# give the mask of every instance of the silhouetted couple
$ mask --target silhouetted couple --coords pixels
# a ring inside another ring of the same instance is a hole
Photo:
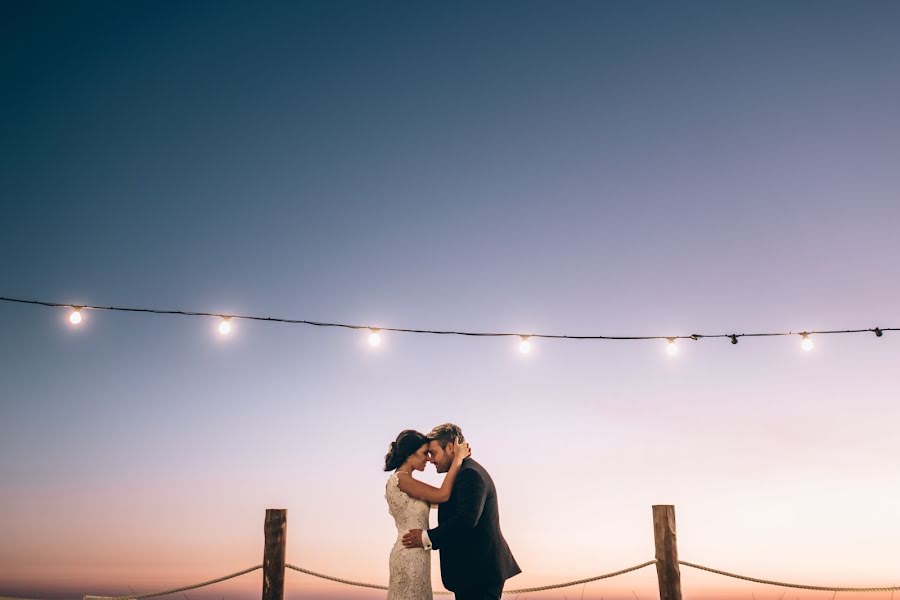
[[[498,505],[495,486],[486,470],[470,456],[471,452],[459,427],[450,423],[436,426],[427,436],[414,430],[404,430],[391,445],[385,460],[385,471],[393,471],[387,482],[385,497],[398,530],[398,537],[390,555],[390,576],[387,600],[432,600],[430,550],[439,550],[442,580],[445,587],[454,592],[457,600],[499,600],[506,580],[521,572],[500,530]],[[438,473],[447,473],[441,487],[436,488],[412,477],[413,471],[423,471],[429,462],[434,463]],[[429,530],[429,509],[438,506],[438,527]]]

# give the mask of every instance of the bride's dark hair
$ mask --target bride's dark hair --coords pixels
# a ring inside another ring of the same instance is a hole
[[[413,454],[423,445],[428,443],[428,438],[423,434],[414,430],[404,430],[397,436],[396,441],[391,442],[388,452],[385,457],[385,471],[395,470],[403,464],[409,456]]]

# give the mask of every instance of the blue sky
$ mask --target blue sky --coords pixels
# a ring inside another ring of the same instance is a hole
[[[900,286],[896,277],[900,130],[900,9],[889,2],[662,3],[270,3],[5,3],[1,6],[0,177],[4,198],[0,232],[0,295],[78,303],[206,310],[400,327],[622,335],[661,335],[896,326]],[[212,320],[91,312],[77,331],[67,326],[64,311],[5,304],[0,305],[0,477],[4,481],[0,560],[0,594],[118,593],[147,570],[191,582],[254,563],[263,509],[280,503],[305,527],[288,552],[312,568],[381,581],[393,531],[383,506],[380,458],[397,431],[458,421],[501,488],[507,536],[524,569],[518,587],[646,561],[650,503],[673,503],[690,526],[698,562],[725,544],[718,536],[737,502],[752,538],[719,566],[769,573],[790,562],[792,577],[890,581],[897,536],[896,490],[884,477],[897,469],[895,335],[830,336],[806,356],[793,338],[685,343],[677,360],[667,360],[662,343],[536,342],[532,356],[519,356],[515,341],[389,335],[376,353],[354,332],[243,322],[223,341]],[[155,563],[155,549],[190,546],[184,525],[201,511],[210,544],[168,566]],[[818,518],[837,523],[833,543],[869,560],[841,571],[838,557],[824,557]],[[84,544],[116,510],[130,526],[86,554]],[[361,549],[350,563],[328,534],[351,523]],[[771,539],[790,538],[791,562],[771,556]],[[571,507],[572,531],[552,518],[561,503]],[[28,541],[35,531],[56,531],[50,543]],[[652,590],[652,573],[635,588]],[[801,508],[814,500],[823,514]]]

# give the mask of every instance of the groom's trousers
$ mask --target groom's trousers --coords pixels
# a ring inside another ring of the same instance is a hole
[[[501,598],[504,582],[496,585],[492,586],[463,590],[458,590],[454,592],[455,600],[500,600]]]

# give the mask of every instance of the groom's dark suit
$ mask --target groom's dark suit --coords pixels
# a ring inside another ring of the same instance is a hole
[[[438,527],[427,532],[433,548],[440,551],[442,582],[447,589],[455,592],[458,600],[469,597],[476,598],[499,597],[505,580],[521,572],[500,530],[498,505],[495,486],[489,475],[482,466],[471,458],[466,458],[463,463],[458,474],[449,500],[438,507]]]

